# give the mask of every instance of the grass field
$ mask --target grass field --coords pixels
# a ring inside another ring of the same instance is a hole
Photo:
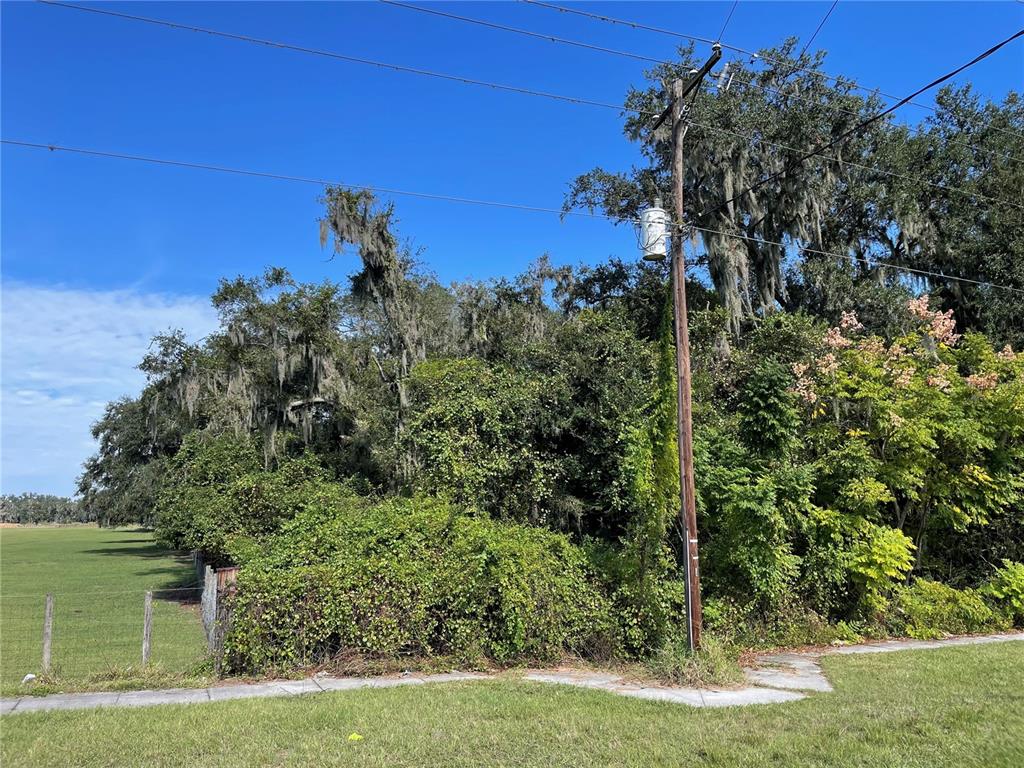
[[[766,766],[1018,768],[1024,764],[1024,643],[1005,644],[937,650],[826,658],[826,669],[837,690],[794,703],[711,710],[629,699],[602,692],[510,681],[354,691],[284,699],[260,699],[186,706],[5,716],[3,723],[3,766],[180,766],[228,767],[349,765],[356,766],[756,766]],[[364,737],[350,742],[352,732]]]
[[[194,675],[204,656],[204,641],[197,609],[198,590],[179,591],[181,587],[193,585],[196,579],[189,561],[158,548],[147,531],[100,529],[94,526],[0,528],[0,691],[6,695],[16,692],[25,673],[40,673],[45,593],[52,592],[55,598],[52,655],[53,680],[35,690],[135,687]],[[148,590],[166,590],[155,593],[151,669],[143,673],[140,667],[144,592]]]

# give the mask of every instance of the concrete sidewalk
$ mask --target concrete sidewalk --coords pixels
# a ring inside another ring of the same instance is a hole
[[[824,655],[870,654],[908,650],[930,649],[966,645],[977,645],[1002,642],[1024,641],[1024,631],[1003,634],[957,637],[931,641],[907,640],[894,640],[835,647],[821,650],[762,654],[757,657],[756,665],[745,670],[746,680],[755,685],[787,690],[828,692],[833,689],[820,667],[820,658]]]
[[[630,697],[676,703],[697,707],[720,707],[793,701],[805,698],[808,692],[826,692],[832,689],[819,664],[820,656],[830,654],[874,653],[1015,641],[1024,641],[1024,632],[956,638],[933,641],[890,641],[802,652],[763,654],[757,658],[757,665],[744,671],[750,686],[731,689],[708,689],[647,685],[614,674],[566,668],[525,672],[522,679],[529,681],[592,688]],[[306,679],[217,686],[199,689],[178,689],[101,693],[60,694],[42,697],[28,696],[0,699],[0,714],[109,707],[139,707],[170,704],[191,704],[247,698],[280,697],[359,689],[494,679],[491,675],[457,672],[431,675],[413,674],[367,678],[316,676]]]
[[[170,689],[112,692],[57,694],[37,697],[27,696],[0,699],[0,714],[60,710],[88,709],[102,707],[141,707],[168,704],[189,704],[247,698],[279,697],[368,688],[380,688],[409,685],[490,679],[489,675],[471,673],[452,672],[443,674],[370,677],[337,677],[319,676],[298,680],[280,680],[258,683],[233,684],[193,689]]]

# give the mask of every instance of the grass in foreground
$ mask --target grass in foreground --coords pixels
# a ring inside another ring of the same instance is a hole
[[[5,766],[299,766],[350,765],[358,766],[485,765],[550,766],[611,765],[634,766],[763,766],[1018,767],[1024,764],[1024,643],[1005,644],[939,650],[828,658],[825,665],[837,691],[789,704],[710,710],[634,700],[600,692],[540,684],[498,682],[357,691],[286,699],[265,699],[148,709],[14,715],[3,718],[2,758]],[[350,742],[352,732],[364,738]]]
[[[29,689],[19,686],[25,673],[40,674],[45,593],[52,592],[55,598],[51,675],[32,686],[32,692],[39,693],[56,690],[113,689],[172,684],[192,676],[204,657],[205,643],[195,603],[199,590],[155,592],[152,644],[152,668],[140,671],[144,591],[176,589],[195,583],[194,571],[186,560],[157,546],[147,531],[101,529],[94,526],[8,528],[0,529],[0,691],[6,696]]]

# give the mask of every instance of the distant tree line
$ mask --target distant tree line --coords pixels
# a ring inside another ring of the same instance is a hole
[[[75,499],[55,495],[32,493],[23,493],[18,495],[0,495],[0,522],[7,523],[30,524],[58,523],[56,524],[94,522],[97,514]]]

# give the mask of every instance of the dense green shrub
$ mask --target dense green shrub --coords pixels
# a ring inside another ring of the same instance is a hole
[[[281,459],[277,467],[271,470],[264,469],[262,454],[252,440],[235,438],[229,435],[209,437],[193,432],[172,460],[157,506],[156,534],[163,543],[179,549],[198,550],[210,563],[223,564],[232,561],[229,551],[232,538],[263,538],[277,531],[280,524],[307,506],[321,502],[325,494],[333,494],[338,487],[325,482],[325,472],[315,457],[310,454]]]
[[[297,286],[282,272],[223,283],[214,300],[222,319],[221,331],[193,347],[175,333],[162,338],[141,366],[151,380],[143,397],[112,407],[100,426],[101,457],[85,471],[85,508],[105,509],[103,520],[149,519],[155,505],[159,538],[176,547],[199,549],[215,563],[245,563],[234,654],[242,669],[301,663],[347,651],[393,658],[406,653],[451,653],[504,660],[610,647],[631,658],[678,650],[683,615],[674,342],[663,268],[617,265],[576,274],[543,261],[519,280],[447,288],[411,272],[387,231],[387,212],[349,225],[343,240],[374,221],[376,252],[347,292],[337,285]],[[708,623],[752,643],[795,643],[863,633],[976,631],[1009,616],[1022,621],[1020,566],[1007,566],[982,591],[947,592],[910,576],[976,590],[999,560],[1021,561],[1024,543],[1024,356],[975,334],[957,334],[952,313],[934,309],[925,295],[884,308],[869,331],[835,294],[821,318],[779,311],[745,319],[730,338],[722,307],[691,312],[697,512]],[[347,486],[366,494],[429,495],[438,501],[371,503],[346,495]],[[557,606],[582,604],[580,617]]]
[[[909,302],[899,338],[885,339],[868,335],[854,313],[844,312],[836,326],[826,329],[798,316],[776,316],[757,323],[726,362],[708,366],[710,384],[696,412],[698,494],[705,584],[712,596],[729,597],[770,624],[792,599],[831,622],[885,622],[892,595],[909,573],[976,588],[986,576],[985,559],[1011,558],[1020,541],[1020,507],[1024,486],[1024,357],[1008,348],[998,351],[977,334],[957,335],[951,315],[931,309],[927,296]]]
[[[635,513],[630,497],[631,479],[622,475],[632,432],[645,429],[654,373],[653,345],[636,338],[629,329],[627,319],[614,312],[583,311],[563,323],[547,338],[519,348],[492,361],[479,358],[438,358],[419,363],[413,369],[408,385],[409,411],[405,441],[417,463],[411,485],[417,491],[450,498],[457,504],[472,506],[494,517],[522,521],[614,542],[626,532]],[[675,384],[670,384],[670,392],[674,409]]]
[[[416,484],[419,491],[448,496],[455,504],[472,505],[499,518],[537,520],[552,496],[560,471],[556,463],[546,459],[539,433],[539,417],[547,409],[552,387],[542,377],[529,375],[508,367],[491,365],[478,359],[424,361],[414,369],[409,387],[412,412],[407,436],[420,466]]]
[[[862,638],[861,627],[842,621],[835,623],[809,609],[798,597],[784,601],[769,613],[752,603],[711,597],[704,602],[704,631],[730,645],[745,648],[772,648],[808,645],[826,645],[836,642],[856,642]]]
[[[323,504],[310,505],[243,563],[233,604],[233,619],[225,647],[227,667],[236,671],[255,671],[324,662],[350,653],[376,657],[451,655],[472,660],[556,659],[567,653],[610,655],[618,643],[609,605],[582,552],[563,536],[540,529],[464,514],[445,502],[425,499],[391,500],[373,506],[356,497],[340,497]]]
[[[958,590],[940,583],[923,579],[916,579],[913,583],[897,590],[887,617],[888,628],[893,634],[904,635],[921,639],[932,639],[951,634],[967,634],[1006,629],[1008,622],[1004,616],[990,607],[976,590]]]
[[[861,585],[866,609],[877,612],[884,610],[889,593],[898,581],[911,569],[913,542],[898,529],[866,524],[862,526],[863,532],[853,547],[851,561],[851,570],[856,581]]]
[[[983,589],[984,593],[992,599],[1006,614],[1015,625],[1024,625],[1024,564],[1004,559],[1001,567]]]

